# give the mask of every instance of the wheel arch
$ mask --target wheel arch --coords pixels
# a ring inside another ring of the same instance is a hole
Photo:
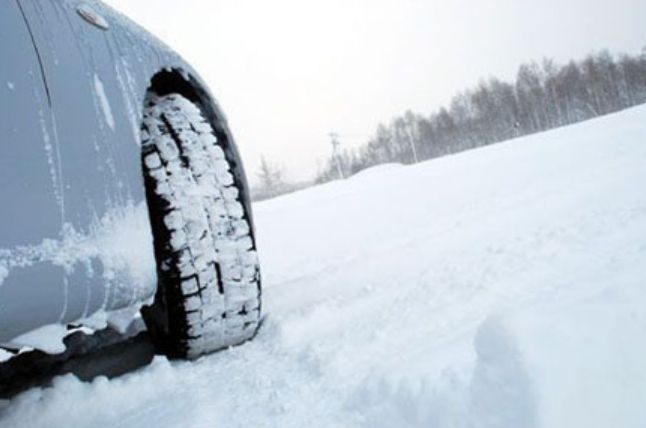
[[[153,96],[162,96],[174,93],[178,93],[198,106],[213,128],[218,139],[221,144],[233,171],[234,179],[241,193],[241,199],[244,205],[246,214],[255,236],[255,229],[251,207],[249,187],[241,157],[234,138],[228,125],[226,117],[216,100],[211,94],[205,84],[191,72],[185,69],[177,67],[167,67],[155,73],[150,80],[144,100],[144,106],[150,102]]]

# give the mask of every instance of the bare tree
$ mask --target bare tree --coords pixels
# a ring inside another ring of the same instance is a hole
[[[494,78],[487,81],[481,81],[477,87],[456,95],[450,103],[450,108],[442,108],[426,117],[407,111],[404,115],[394,118],[388,125],[380,124],[372,138],[359,148],[335,154],[337,160],[341,160],[347,173],[351,174],[377,164],[389,162],[412,163],[581,121],[646,102],[646,46],[638,56],[621,55],[617,58],[605,51],[589,55],[581,61],[573,61],[561,66],[549,59],[521,65],[514,82],[504,82]],[[338,162],[332,157],[319,171],[316,181],[322,182],[337,178]]]
[[[274,197],[286,192],[288,187],[285,179],[284,168],[280,165],[269,162],[264,155],[261,158],[260,170],[257,172],[258,186],[253,189],[253,200],[262,200]]]

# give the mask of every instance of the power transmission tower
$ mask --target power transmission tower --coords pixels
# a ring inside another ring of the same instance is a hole
[[[331,132],[327,135],[330,135],[332,147],[333,157],[335,161],[339,178],[340,180],[345,178],[341,159],[340,148],[339,134],[335,132]]]

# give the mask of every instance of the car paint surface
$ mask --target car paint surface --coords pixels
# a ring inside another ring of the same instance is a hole
[[[224,144],[247,209],[250,213],[246,181],[237,150],[223,114],[196,73],[174,52],[123,16],[98,1],[50,0],[7,0],[0,3],[0,237],[0,345],[27,332],[52,323],[68,324],[98,312],[137,307],[152,297],[156,287],[155,268],[141,166],[140,127],[143,106],[153,78],[161,74],[178,76],[183,89],[190,88],[193,101],[199,103]],[[92,24],[78,13],[79,6],[95,12],[110,25],[106,31]]]

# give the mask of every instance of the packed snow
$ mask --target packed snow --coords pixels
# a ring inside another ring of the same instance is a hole
[[[151,366],[121,378],[83,383],[71,376],[59,377],[51,388],[30,390],[6,404],[0,420],[2,427],[142,427],[244,427],[259,426],[294,427],[646,427],[646,286],[646,107],[640,107],[584,123],[411,166],[375,170],[356,179],[334,182],[255,205],[255,212],[264,277],[264,325],[255,341],[193,362],[171,362],[158,357]]]
[[[260,320],[258,259],[250,232],[250,224],[244,217],[244,211],[229,163],[213,132],[213,128],[202,115],[198,107],[182,96],[171,94],[154,100],[144,113],[142,146],[145,154],[144,161],[148,188],[158,195],[160,205],[173,207],[168,212],[162,213],[164,226],[170,231],[168,252],[157,261],[171,265],[179,260],[177,268],[181,289],[186,297],[185,306],[189,313],[186,323],[192,337],[186,342],[187,354],[191,358],[243,342],[253,336]],[[170,136],[167,129],[174,133],[175,139]]]

